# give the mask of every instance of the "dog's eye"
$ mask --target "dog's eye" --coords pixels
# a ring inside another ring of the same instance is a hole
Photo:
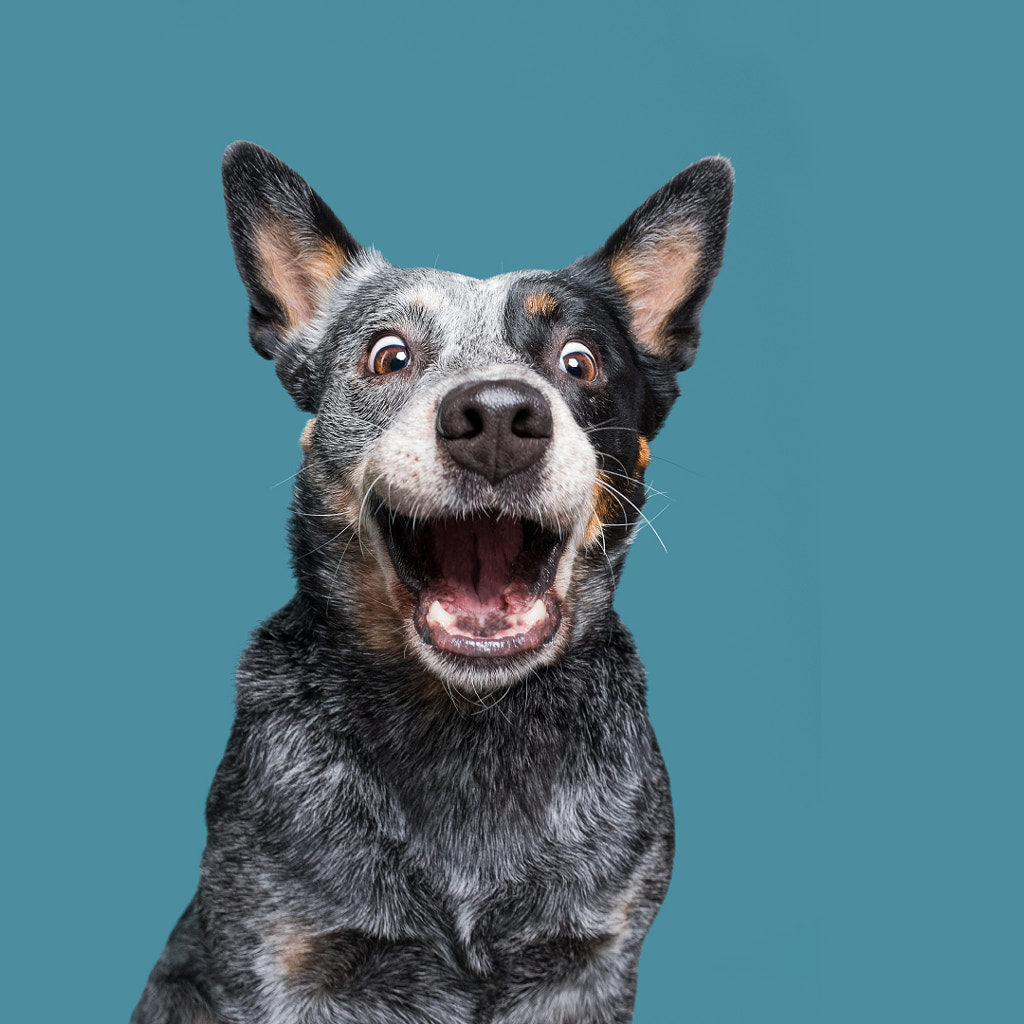
[[[562,348],[559,358],[559,366],[561,370],[574,378],[588,382],[592,381],[597,377],[598,371],[596,358],[588,348],[578,341],[570,341]]]
[[[375,342],[369,353],[367,362],[368,368],[374,374],[386,374],[396,372],[406,368],[411,364],[412,355],[404,341],[396,335],[386,335]]]

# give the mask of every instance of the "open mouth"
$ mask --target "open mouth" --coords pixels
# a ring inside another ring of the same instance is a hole
[[[555,636],[560,620],[560,601],[552,590],[565,539],[531,521],[481,513],[467,518],[446,518],[416,522],[385,508],[376,516],[399,580],[410,590],[416,600],[412,623],[423,641],[440,650],[469,657],[503,657],[536,649]]]

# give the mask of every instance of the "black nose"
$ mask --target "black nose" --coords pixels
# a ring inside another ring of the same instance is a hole
[[[552,433],[552,417],[550,407],[538,390],[520,381],[504,379],[483,381],[455,387],[440,402],[437,419],[437,432],[442,445],[459,464],[485,477],[493,484],[532,465],[542,456],[550,441]]]

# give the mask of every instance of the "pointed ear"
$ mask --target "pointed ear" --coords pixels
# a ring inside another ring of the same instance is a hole
[[[733,171],[727,159],[711,156],[691,165],[650,197],[613,233],[603,248],[591,258],[602,261],[627,302],[633,335],[639,347],[668,363],[674,371],[686,370],[693,362],[700,335],[700,312],[722,263],[733,185]]]
[[[249,142],[235,142],[226,150],[222,168],[229,229],[238,270],[250,298],[249,333],[254,348],[267,359],[274,359],[283,382],[291,389],[290,380],[306,352],[298,351],[300,330],[312,320],[328,293],[330,284],[362,250],[327,205],[302,178],[271,153]]]

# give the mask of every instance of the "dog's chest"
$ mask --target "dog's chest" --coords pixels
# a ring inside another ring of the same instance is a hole
[[[622,889],[627,888],[632,863],[629,848],[636,831],[639,777],[621,776],[613,787],[603,778],[588,778],[578,766],[573,778],[551,779],[523,771],[513,786],[498,788],[493,778],[469,771],[448,778],[446,785],[428,778],[398,794],[365,784],[361,792],[378,797],[359,817],[386,825],[369,844],[364,831],[357,847],[347,818],[321,834],[312,853],[319,867],[314,884],[294,890],[294,917],[321,934],[357,927],[363,941],[421,939],[446,947],[473,972],[488,971],[495,958],[563,936],[599,936],[615,928]]]
[[[355,855],[341,835],[333,836],[338,850],[320,852],[335,873],[331,887],[293,889],[288,909],[267,921],[257,967],[263,993],[286,1020],[295,1002],[314,998],[327,1007],[370,977],[383,988],[405,985],[411,972],[425,980],[421,1000],[437,1000],[436,1019],[470,1020],[470,1008],[495,981],[523,964],[558,973],[562,963],[599,962],[615,953],[625,938],[644,878],[663,869],[628,854],[625,846],[636,825],[620,831],[627,812],[627,785],[616,802],[606,793],[583,785],[546,785],[546,799],[535,807],[494,799],[456,806],[456,792],[444,791],[378,846]],[[393,800],[385,813],[394,815],[399,802]]]

